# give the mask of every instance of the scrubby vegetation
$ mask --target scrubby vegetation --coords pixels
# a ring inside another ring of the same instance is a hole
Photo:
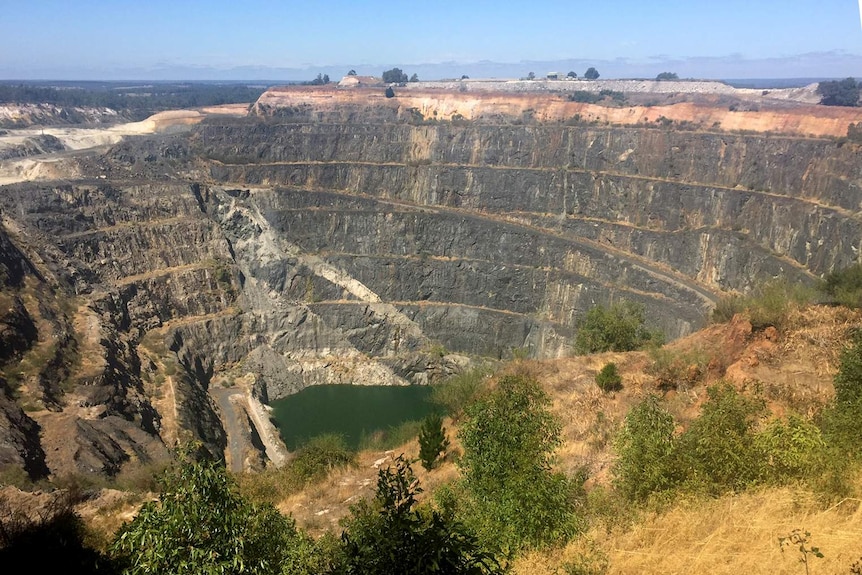
[[[491,374],[490,368],[478,367],[452,377],[434,387],[430,400],[456,421],[460,419],[465,408],[473,403],[486,392],[488,379]]]
[[[619,104],[626,102],[626,97],[624,93],[607,89],[601,89],[598,93],[594,92],[579,90],[574,91],[568,95],[568,99],[573,102],[594,104],[606,100]]]
[[[157,500],[149,503],[103,547],[93,544],[73,513],[72,546],[96,573],[213,573],[217,572],[353,574],[360,573],[499,573],[512,566],[514,572],[601,573],[617,567],[602,539],[628,532],[637,540],[637,522],[680,516],[697,508],[720,508],[721,497],[732,494],[734,501],[760,501],[773,491],[793,494],[794,504],[851,509],[845,516],[858,512],[860,465],[862,461],[862,331],[851,330],[837,364],[834,400],[811,415],[786,409],[770,410],[762,382],[703,384],[716,353],[699,347],[654,349],[625,360],[586,357],[580,376],[583,386],[565,393],[584,396],[585,405],[603,406],[586,434],[605,438],[598,450],[611,449],[613,457],[604,459],[607,479],[584,481],[596,468],[561,465],[557,453],[564,443],[563,426],[534,364],[522,359],[494,378],[485,369],[464,373],[435,388],[434,399],[458,430],[450,446],[442,416],[428,417],[414,433],[412,457],[394,457],[378,471],[375,496],[355,501],[337,528],[295,522],[272,507],[321,482],[336,483],[355,470],[356,457],[336,435],[311,440],[285,468],[232,478],[221,464],[186,457],[163,477]],[[733,309],[745,314],[760,313],[760,324],[787,331],[803,298],[785,286],[767,285]],[[628,321],[619,321],[606,309],[596,316],[609,334],[608,340],[647,343],[654,338],[632,338],[644,325],[636,307],[620,304]],[[517,566],[537,558],[554,557],[553,568],[532,570]],[[775,547],[796,528],[782,524],[769,531]],[[841,272],[828,284],[855,286],[855,272]],[[591,377],[603,392],[618,390],[625,369],[626,391],[611,397],[597,392]],[[632,362],[649,377],[649,387],[631,373]],[[421,486],[412,466],[419,460],[426,469]],[[5,541],[0,556],[18,549],[18,543]],[[830,551],[815,531],[818,546],[828,558]],[[857,556],[843,562],[846,573]],[[614,414],[612,404],[627,405]]]
[[[852,308],[858,308],[862,307],[862,264],[856,264],[848,267],[828,273],[819,287],[820,291],[824,294],[829,302],[840,305]]]
[[[309,574],[322,572],[328,560],[314,541],[297,528],[292,520],[282,515],[272,505],[252,503],[242,497],[233,481],[221,465],[214,462],[196,462],[186,459],[165,476],[163,490],[158,501],[146,503],[133,520],[120,530],[110,548],[110,556],[122,572],[128,574],[170,573],[175,574],[220,573],[247,573],[251,574],[286,573]]]
[[[643,347],[651,343],[660,345],[663,338],[660,332],[648,329],[645,325],[644,306],[632,302],[624,301],[608,306],[598,305],[589,310],[582,320],[578,322],[578,330],[575,342],[575,351],[580,354],[584,354],[611,351],[632,351]]]
[[[643,501],[656,496],[667,498],[670,493],[689,492],[716,496],[731,491],[737,492],[759,485],[782,485],[795,482],[803,482],[831,497],[846,495],[851,477],[862,457],[862,435],[857,424],[862,413],[862,338],[855,336],[853,344],[842,354],[840,370],[835,378],[836,400],[819,416],[819,425],[794,413],[782,418],[769,418],[760,393],[742,393],[728,383],[717,384],[708,389],[708,397],[698,415],[681,434],[676,431],[679,425],[657,397],[651,396],[633,408],[628,414],[615,444],[619,459],[614,468],[615,486],[631,501]]]
[[[282,469],[268,469],[259,473],[241,475],[239,484],[241,492],[255,501],[275,503],[307,486],[308,484],[323,478],[334,470],[355,465],[355,453],[348,448],[343,437],[333,434],[325,434],[310,439],[296,454],[292,461]]]
[[[650,350],[650,356],[653,361],[646,371],[655,377],[658,389],[662,391],[677,390],[685,390],[689,389],[702,380],[708,366],[709,358],[707,354],[699,349],[681,351],[655,347]]]
[[[722,298],[713,310],[712,320],[719,323],[729,321],[737,314],[745,314],[753,326],[757,330],[773,327],[780,330],[784,327],[791,311],[808,304],[814,300],[815,292],[813,288],[779,279],[760,284],[748,295],[732,295]]]

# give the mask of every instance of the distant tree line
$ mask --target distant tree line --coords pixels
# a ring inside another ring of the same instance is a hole
[[[839,106],[858,106],[860,98],[860,85],[852,76],[839,81],[825,81],[818,84],[817,92],[821,97],[820,103],[824,105]]]
[[[120,111],[126,111],[134,118],[141,118],[162,110],[252,102],[256,101],[263,92],[266,87],[235,84],[163,84],[132,86],[119,89],[110,86],[97,88],[65,87],[44,86],[24,83],[15,85],[7,84],[0,84],[0,103],[27,104],[50,104],[63,107],[105,107]]]
[[[325,85],[330,83],[330,77],[326,74],[321,74],[319,73],[315,79],[308,82],[304,82],[304,85]]]
[[[418,82],[419,80],[418,75],[415,73],[410,77],[399,68],[395,67],[382,73],[383,82],[391,84],[400,84],[408,82]]]
[[[584,79],[593,80],[598,79],[600,75],[598,71],[593,67],[589,67],[585,72],[583,76]],[[530,80],[536,80],[536,74],[532,71],[528,73],[525,79]],[[577,79],[577,74],[573,71],[569,71],[566,75],[566,77],[572,79]]]

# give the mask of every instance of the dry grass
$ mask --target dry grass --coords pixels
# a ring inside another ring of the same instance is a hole
[[[638,522],[628,531],[610,534],[594,530],[562,549],[533,553],[520,558],[513,566],[514,575],[551,575],[557,573],[563,564],[587,555],[596,564],[607,558],[609,575],[690,574],[731,575],[798,575],[805,572],[797,548],[780,549],[779,538],[798,528],[811,532],[810,545],[819,547],[825,558],[809,558],[811,574],[849,573],[850,566],[862,556],[862,501],[851,498],[825,510],[811,493],[782,488],[724,497],[716,500],[697,500],[682,502],[666,513],[651,515]]]
[[[710,573],[714,575],[799,574],[802,570],[797,549],[780,550],[778,538],[788,534],[794,529],[801,528],[811,533],[811,544],[820,548],[825,558],[812,560],[812,573],[833,573],[848,572],[850,564],[862,555],[862,507],[859,500],[846,501],[824,511],[812,495],[787,488],[724,497],[718,500],[683,504],[662,515],[649,518],[627,533],[606,539],[605,545],[612,567],[609,573]]]

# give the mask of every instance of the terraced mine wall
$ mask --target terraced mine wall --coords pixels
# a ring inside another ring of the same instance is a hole
[[[261,466],[266,450],[257,405],[314,384],[427,384],[466,368],[470,356],[497,359],[523,354],[543,358],[569,355],[579,319],[593,306],[627,299],[644,305],[649,323],[674,339],[701,326],[721,293],[746,290],[774,276],[804,283],[858,260],[861,165],[859,144],[792,134],[738,134],[709,127],[676,131],[672,123],[617,126],[582,121],[546,121],[530,95],[523,108],[440,122],[444,109],[417,108],[415,100],[310,100],[298,92],[295,102],[262,97],[255,115],[243,119],[211,118],[187,133],[123,141],[102,155],[79,157],[72,180],[22,183],[0,188],[0,465],[19,465],[35,477],[69,471],[115,474],[126,466],[164,459],[174,443],[193,438],[237,468]],[[467,102],[454,95],[445,103],[450,117]]]
[[[763,278],[783,275],[802,280],[855,261],[860,237],[858,220],[860,167],[858,147],[819,139],[592,126],[425,125],[382,122],[377,124],[279,123],[242,126],[203,126],[200,133],[214,181],[259,186],[285,186],[284,197],[308,197],[310,214],[301,206],[291,207],[296,218],[324,218],[341,211],[383,213],[390,210],[433,208],[428,219],[471,216],[487,222],[517,225],[570,242],[593,242],[597,249],[645,258],[668,272],[699,283],[704,290],[746,290]],[[364,245],[381,237],[358,230],[350,232],[358,249],[373,252],[389,249]],[[300,223],[292,227],[311,237],[321,222],[310,227]],[[420,253],[425,247],[392,246],[396,251]],[[435,233],[418,234],[423,241],[434,242]],[[438,246],[428,246],[427,256],[440,255]],[[530,255],[528,259],[540,267],[549,263]],[[324,235],[316,245],[318,250],[332,238]],[[327,192],[319,200],[307,192]],[[452,244],[454,236],[446,229],[444,237]],[[558,251],[549,257],[561,261]]]

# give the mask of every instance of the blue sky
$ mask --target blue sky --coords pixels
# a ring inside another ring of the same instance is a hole
[[[395,65],[424,71],[425,77],[481,68],[476,62],[523,64],[525,75],[529,66],[596,63],[604,66],[606,77],[652,72],[654,66],[675,65],[699,77],[811,77],[810,70],[823,70],[818,76],[862,75],[862,31],[858,0],[671,0],[657,1],[603,0],[575,1],[534,0],[530,2],[447,0],[428,2],[362,1],[199,1],[0,0],[4,20],[0,37],[0,78],[113,79],[177,74],[248,75],[270,73],[301,80],[310,69],[342,74],[346,66],[371,72]]]

